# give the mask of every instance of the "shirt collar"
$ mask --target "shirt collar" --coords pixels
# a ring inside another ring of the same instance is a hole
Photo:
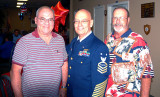
[[[132,31],[129,27],[128,31],[126,31],[123,35],[122,33],[121,38],[126,37],[128,37]],[[112,34],[113,38],[114,36],[114,31]]]
[[[37,38],[39,38],[39,35],[37,29],[34,29],[36,30],[32,32],[32,35],[36,37]],[[50,33],[52,33],[52,37],[56,37],[58,35],[56,33],[52,32]]]
[[[91,30],[88,34],[81,39],[79,39],[79,35],[77,39],[78,40],[80,40],[80,42],[82,41],[92,33],[92,32]]]
[[[126,32],[120,37],[128,37],[132,31],[130,28],[129,28],[127,32]]]

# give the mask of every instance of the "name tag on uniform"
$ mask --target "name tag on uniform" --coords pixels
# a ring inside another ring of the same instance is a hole
[[[79,54],[77,55],[82,56],[89,57],[90,55],[90,51],[89,53],[88,49],[84,49],[83,51],[79,51]]]

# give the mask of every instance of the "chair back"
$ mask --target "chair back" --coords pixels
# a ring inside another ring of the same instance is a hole
[[[1,75],[0,80],[0,91],[1,89],[0,93],[0,97],[14,97],[14,95],[11,85],[11,81],[9,76],[7,75]]]

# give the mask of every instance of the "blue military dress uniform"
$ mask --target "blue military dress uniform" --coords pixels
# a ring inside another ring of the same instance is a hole
[[[108,76],[110,74],[109,63],[109,52],[107,47],[102,41],[95,37],[93,33],[92,33],[82,41],[81,42],[77,41],[77,38],[74,38],[71,43],[68,47],[67,49],[68,55],[68,72],[67,91],[67,97],[92,97],[90,96],[97,97],[103,97],[105,92]]]

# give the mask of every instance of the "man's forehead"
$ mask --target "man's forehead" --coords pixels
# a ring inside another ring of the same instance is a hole
[[[117,9],[114,11],[114,15],[116,13],[123,14],[127,14],[127,11],[124,9]]]
[[[88,13],[81,11],[82,12],[77,12],[75,16],[75,19],[91,19],[90,15]]]
[[[118,9],[114,11],[113,16],[122,16],[126,17],[127,15],[127,14],[126,10],[120,9]]]
[[[45,9],[41,9],[39,12],[39,15],[47,14],[51,14],[54,15],[52,10],[47,8],[43,8]]]

